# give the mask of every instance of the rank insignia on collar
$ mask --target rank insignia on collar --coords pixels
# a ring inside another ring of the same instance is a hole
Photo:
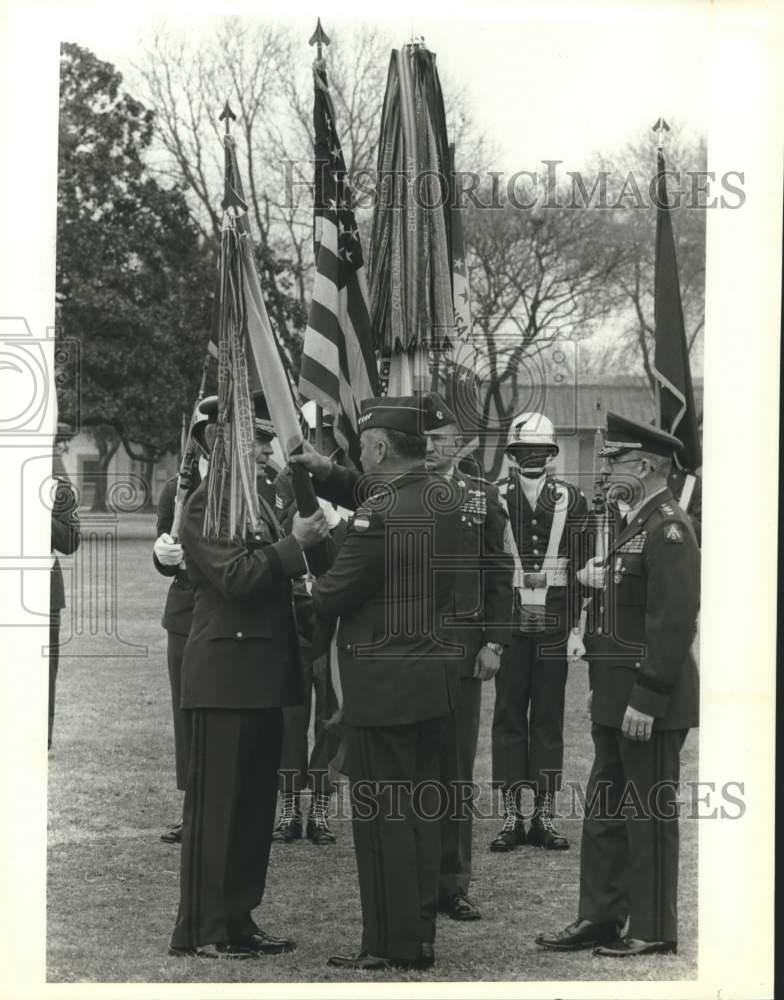
[[[661,504],[659,510],[667,517],[675,517],[675,512],[672,506],[669,502],[664,502],[666,503]]]
[[[683,541],[683,535],[681,527],[677,523],[672,523],[665,528],[664,535],[665,542],[672,544],[681,544]]]

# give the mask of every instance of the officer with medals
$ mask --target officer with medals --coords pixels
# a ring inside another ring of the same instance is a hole
[[[308,571],[303,552],[327,538],[329,532],[321,510],[306,518],[295,515],[291,534],[282,538],[273,509],[260,497],[261,517],[254,534],[213,540],[203,535],[208,485],[206,478],[186,502],[182,527],[182,545],[194,592],[193,620],[183,656],[181,703],[190,716],[191,738],[183,816],[179,911],[169,950],[171,956],[244,959],[292,951],[295,942],[261,932],[251,915],[263,897],[275,812],[282,733],[282,707],[300,701],[301,663],[290,581]],[[257,471],[269,459],[274,428],[260,393],[256,395]]]
[[[494,784],[503,790],[504,826],[490,844],[491,851],[507,852],[524,843],[555,850],[568,850],[568,841],[553,825],[554,798],[561,781],[564,748],[563,741],[565,691],[568,669],[567,638],[580,616],[579,598],[571,576],[589,513],[584,493],[550,475],[547,467],[559,450],[552,421],[540,413],[524,412],[512,421],[506,451],[510,464],[509,478],[500,483],[500,493],[509,511],[511,533],[510,546],[516,561],[515,582],[516,609],[511,646],[505,653],[496,679],[496,698],[492,732],[492,767]],[[527,787],[534,792],[534,810],[528,832],[525,828],[520,801],[521,789]]]
[[[454,920],[465,921],[481,919],[481,910],[468,896],[471,873],[472,822],[471,793],[480,719],[482,683],[497,675],[502,654],[511,641],[513,559],[505,549],[504,537],[508,518],[493,484],[464,472],[457,464],[470,442],[455,413],[437,392],[423,398],[426,409],[427,469],[445,478],[454,492],[451,504],[460,511],[463,560],[453,576],[453,614],[455,636],[464,653],[457,666],[460,679],[459,700],[448,718],[446,737],[440,755],[441,782],[450,794],[450,807],[441,820],[441,867],[438,908]]]
[[[577,575],[592,595],[585,641],[590,668],[592,733],[595,755],[586,795],[586,813],[583,824],[578,919],[562,931],[537,937],[538,945],[555,950],[594,949],[594,954],[615,958],[677,951],[678,822],[676,797],[680,770],[680,755],[688,730],[698,724],[699,680],[691,650],[699,604],[700,556],[690,516],[677,504],[667,484],[671,460],[682,448],[678,439],[666,432],[608,412],[605,452],[611,463],[611,492],[623,498],[625,514],[603,557],[592,558]]]
[[[460,683],[454,666],[460,647],[449,639],[447,621],[452,609],[452,572],[462,554],[460,511],[445,502],[443,480],[426,472],[422,403],[414,396],[365,400],[359,420],[363,480],[308,451],[301,461],[313,472],[319,492],[342,483],[342,506],[353,506],[351,492],[362,499],[331,569],[314,583],[312,593],[316,614],[327,623],[340,619],[337,636],[347,771],[350,778],[353,830],[363,918],[363,936],[359,954],[331,956],[329,964],[340,968],[367,971],[428,968],[433,965],[440,860],[439,811],[439,753]]]

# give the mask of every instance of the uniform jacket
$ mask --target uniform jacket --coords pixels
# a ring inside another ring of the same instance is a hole
[[[563,631],[577,623],[580,612],[580,598],[573,574],[584,565],[584,537],[589,519],[587,502],[583,492],[568,483],[548,476],[533,510],[524,493],[520,474],[513,470],[507,479],[500,483],[500,494],[507,507],[514,541],[524,573],[539,573],[546,551],[555,514],[559,487],[566,488],[568,500],[566,519],[558,550],[558,557],[567,560],[567,572],[570,583],[566,586],[550,586],[547,592],[545,608],[549,631]]]
[[[80,532],[76,498],[61,462],[54,462],[53,474],[57,484],[51,519],[51,548],[53,552],[70,555],[76,551],[80,542]],[[50,573],[50,611],[58,611],[65,607],[65,596],[62,570],[55,554]]]
[[[462,652],[445,625],[453,609],[453,574],[462,557],[462,526],[458,509],[441,511],[437,496],[443,496],[443,478],[414,470],[387,481],[388,487],[376,492],[358,508],[331,569],[314,583],[312,594],[317,615],[330,623],[340,617],[337,641],[345,723],[358,726],[395,726],[446,715],[456,703],[459,681],[456,665]]]
[[[247,709],[294,705],[301,700],[300,679],[301,669],[292,594],[291,580],[307,570],[302,550],[293,536],[281,538],[275,516],[268,504],[262,503],[263,518],[256,536],[241,540],[213,542],[201,536],[206,500],[206,484],[202,483],[187,501],[182,526],[182,542],[194,590],[193,620],[183,657],[182,708],[201,707]]]
[[[680,508],[668,489],[653,496],[610,544],[606,588],[594,594],[589,611],[585,642],[590,668],[593,722],[620,728],[627,705],[654,717],[656,729],[686,729],[698,724],[699,685],[697,669],[691,650],[699,605],[700,569],[699,550],[689,516]]]
[[[507,516],[495,485],[457,469],[452,477],[434,477],[444,483],[438,509],[457,511],[460,517],[461,561],[456,565],[452,582],[450,612],[444,624],[450,626],[454,639],[466,649],[460,665],[461,676],[472,676],[476,653],[484,643],[491,642],[510,645],[511,635],[513,558],[505,551],[504,538]],[[322,491],[322,484],[316,484],[320,493],[345,507],[353,508],[366,497],[368,479],[363,479],[358,472],[335,466]]]

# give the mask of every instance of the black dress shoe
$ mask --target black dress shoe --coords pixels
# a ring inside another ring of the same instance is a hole
[[[527,843],[532,846],[536,846],[551,850],[569,850],[569,841],[557,831],[549,818],[536,817],[532,820],[527,837]]]
[[[333,967],[357,971],[383,971],[395,968],[410,970],[422,970],[430,968],[436,963],[433,948],[430,943],[422,943],[420,957],[413,959],[385,958],[362,952],[354,956],[336,955],[328,957],[327,964]]]
[[[476,921],[481,919],[481,912],[476,904],[469,900],[467,896],[463,893],[458,892],[449,898],[441,902],[439,906],[439,911],[445,914],[455,921]]]
[[[198,947],[181,947],[169,946],[168,953],[169,957],[185,958],[214,959],[219,957],[214,946]]]
[[[596,923],[586,920],[577,920],[563,930],[551,935],[539,934],[535,940],[537,945],[550,950],[563,951],[570,951],[590,949],[600,945],[614,945],[621,940],[619,933],[619,926],[616,922]]]
[[[318,823],[309,818],[307,822],[306,833],[307,838],[311,840],[313,844],[318,845],[332,844],[336,843],[336,837],[329,827],[325,819]]]
[[[333,955],[328,958],[327,962],[328,966],[344,969],[358,971],[384,971],[393,968],[392,962],[384,958],[377,956],[370,955],[365,952],[361,952],[355,956],[341,955]]]
[[[296,948],[296,942],[290,939],[274,937],[260,930],[250,935],[216,947],[221,955],[247,953],[253,956],[270,955],[276,955],[291,952]]]
[[[294,815],[294,817],[280,821],[273,831],[272,838],[273,842],[290,843],[302,837],[302,823],[300,817]]]
[[[620,939],[616,942],[600,946],[594,948],[593,954],[602,957],[632,957],[659,954],[677,954],[677,943],[672,941],[647,941],[626,937]]]
[[[526,835],[524,823],[522,819],[518,819],[514,824],[505,824],[496,836],[490,843],[490,850],[494,852],[507,852],[512,850],[516,847],[526,843]]]
[[[181,843],[182,839],[182,821],[179,821],[167,831],[161,835],[160,840],[167,843]]]

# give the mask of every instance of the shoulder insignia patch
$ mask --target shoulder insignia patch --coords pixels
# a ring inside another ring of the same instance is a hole
[[[683,536],[683,531],[680,525],[674,522],[665,526],[664,535],[665,542],[672,544],[682,544],[684,539]]]

